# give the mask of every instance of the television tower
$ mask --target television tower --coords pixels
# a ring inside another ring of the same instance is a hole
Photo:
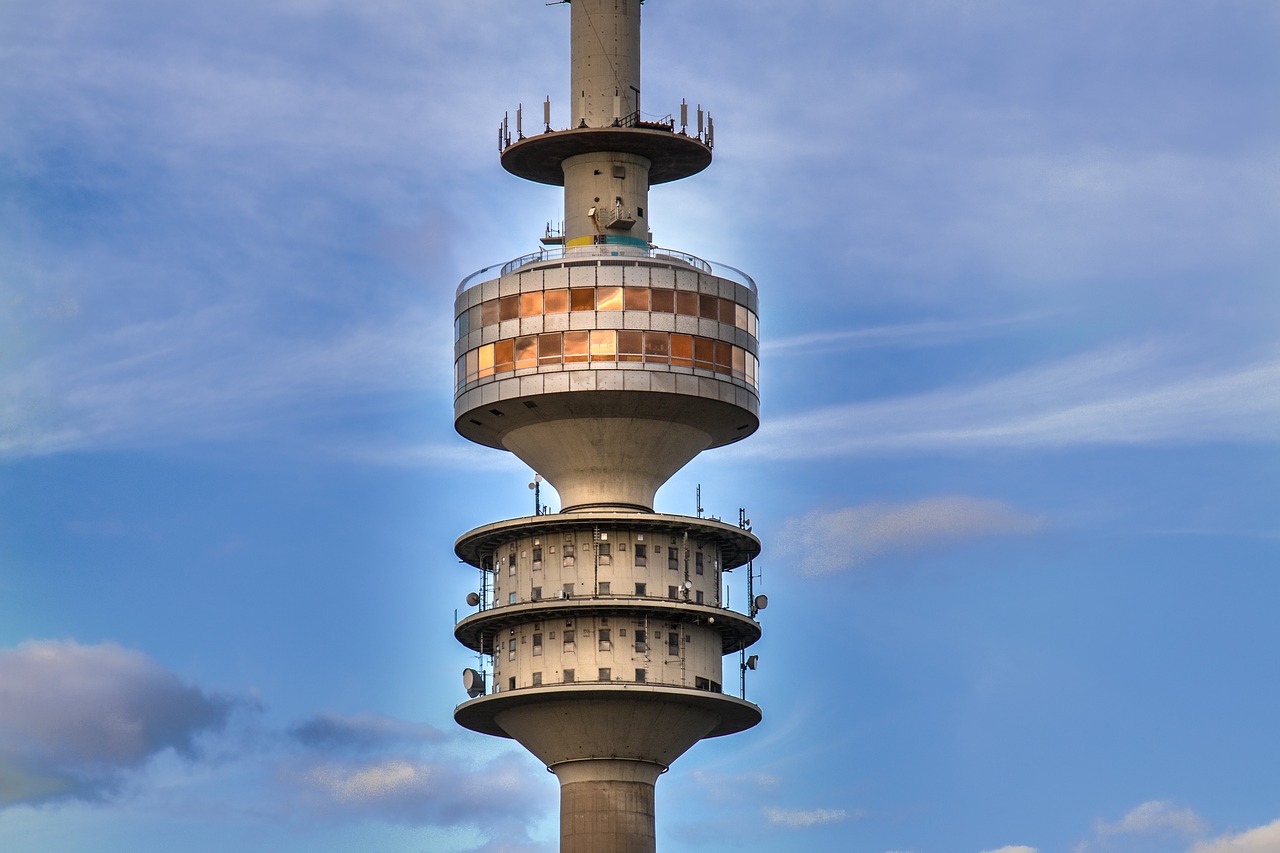
[[[697,740],[744,731],[762,720],[758,706],[723,692],[723,655],[741,652],[743,674],[756,663],[743,651],[762,636],[756,614],[768,601],[752,592],[751,563],[761,548],[742,512],[737,526],[714,519],[654,512],[655,491],[699,452],[743,439],[758,429],[757,291],[749,275],[653,244],[649,223],[648,187],[694,175],[711,164],[714,129],[699,105],[692,128],[687,104],[679,115],[648,121],[640,106],[640,0],[571,0],[571,125],[553,131],[547,101],[538,132],[525,136],[523,108],[498,129],[502,166],[520,178],[564,188],[564,222],[548,228],[541,251],[476,272],[461,282],[455,302],[455,429],[472,442],[512,452],[536,471],[534,515],[487,524],[460,536],[454,547],[460,559],[480,570],[480,589],[467,597],[473,611],[456,624],[455,637],[480,656],[480,667],[463,671],[469,699],[455,709],[456,722],[473,731],[515,739],[549,767],[561,784],[561,853],[638,853],[655,850],[654,783]],[[722,574],[747,566],[746,614],[729,610]],[[558,491],[562,509],[547,514],[539,498],[542,477]]]

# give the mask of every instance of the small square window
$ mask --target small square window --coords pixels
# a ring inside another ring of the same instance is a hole
[[[642,683],[646,681],[646,670],[642,668],[637,668],[635,671],[635,681]]]
[[[541,587],[532,587],[531,592],[531,601],[540,601],[542,592]]]
[[[678,600],[679,597],[678,592],[678,586],[668,586],[668,598],[672,600]]]
[[[603,596],[611,594],[611,582],[599,582],[599,587],[598,594]]]
[[[697,590],[695,593],[695,600],[697,604],[704,604],[704,594],[702,590]]]
[[[575,682],[575,669],[563,669],[563,681],[566,683],[571,683]]]
[[[508,595],[508,604],[513,605],[517,603],[517,595],[514,591]]]
[[[603,667],[598,669],[598,681],[605,682],[611,681],[611,668]]]
[[[509,678],[508,689],[512,690],[516,689],[516,678],[513,676]]]
[[[542,682],[542,672],[536,672],[532,674],[532,682],[533,686],[541,686]]]
[[[647,583],[635,583],[635,594],[638,596],[643,596],[647,595]]]

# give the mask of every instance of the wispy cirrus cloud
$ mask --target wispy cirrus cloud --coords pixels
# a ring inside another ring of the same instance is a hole
[[[792,562],[804,575],[817,576],[856,569],[885,556],[951,547],[968,540],[997,536],[1030,535],[1045,527],[1044,518],[1020,511],[1002,501],[955,495],[894,504],[875,503],[829,510],[818,509],[784,520],[778,536],[780,558]]]
[[[757,438],[725,453],[721,458],[762,457],[779,460],[815,459],[872,454],[966,453],[977,450],[1037,450],[1103,446],[1172,446],[1209,442],[1273,443],[1280,439],[1280,360],[1275,357],[1226,366],[1181,365],[1162,360],[1163,349],[1147,345],[1107,348],[978,383],[893,398],[884,398],[823,408],[766,421]]]
[[[851,812],[845,809],[789,809],[773,807],[765,807],[764,812],[767,820],[772,824],[794,829],[804,829],[827,824],[840,823],[851,819],[856,820],[862,817],[860,810]]]

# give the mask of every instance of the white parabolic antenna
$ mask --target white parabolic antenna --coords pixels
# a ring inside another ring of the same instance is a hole
[[[485,692],[485,680],[484,675],[471,668],[466,668],[463,672],[463,684],[469,697],[475,698],[481,695]]]

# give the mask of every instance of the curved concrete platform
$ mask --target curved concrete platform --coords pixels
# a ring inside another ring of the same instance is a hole
[[[522,178],[547,185],[563,186],[565,181],[562,165],[570,157],[601,152],[615,152],[636,155],[651,161],[648,177],[650,184],[666,183],[692,176],[707,168],[712,161],[712,151],[699,139],[671,131],[646,128],[607,127],[603,128],[579,128],[548,132],[518,140],[505,148],[501,155],[502,166],[509,172]]]
[[[476,698],[455,707],[454,718],[460,725],[480,733],[516,739],[549,766],[572,760],[621,758],[668,766],[699,739],[733,734],[754,727],[763,719],[759,706],[727,694],[658,685],[616,684],[571,685],[567,684],[498,693]]]

